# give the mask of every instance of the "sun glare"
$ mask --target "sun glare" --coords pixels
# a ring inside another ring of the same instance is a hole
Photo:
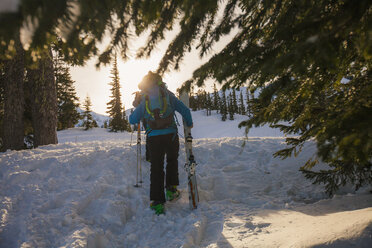
[[[144,76],[150,71],[155,71],[162,56],[153,55],[150,59],[135,59],[126,61],[125,63],[119,60],[118,63],[118,67],[120,79],[122,96],[123,96],[123,101],[125,105],[126,109],[132,107],[131,103],[134,99],[133,93],[139,90],[138,85]]]

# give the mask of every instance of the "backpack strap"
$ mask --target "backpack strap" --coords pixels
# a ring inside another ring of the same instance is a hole
[[[162,108],[160,111],[160,114],[164,114],[166,111],[168,106],[166,96],[164,90],[162,90],[159,86],[159,105],[163,107]],[[152,116],[151,117],[155,119],[156,116],[155,115],[154,110],[153,112],[149,106],[149,97],[147,93],[145,96],[145,107],[148,114]]]
[[[166,88],[159,86],[159,95],[158,99],[159,103],[159,107],[155,108],[156,109],[151,109],[150,99],[149,95],[145,95],[145,113],[149,118],[148,122],[149,132],[153,130],[165,129],[177,124],[174,122],[174,111],[172,105],[170,101],[170,92]]]

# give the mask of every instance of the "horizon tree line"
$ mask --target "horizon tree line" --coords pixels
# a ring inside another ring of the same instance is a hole
[[[228,95],[226,96],[227,89],[223,88],[218,92],[215,84],[214,85],[212,93],[207,92],[203,89],[199,89],[196,93],[190,92],[190,106],[191,110],[195,111],[200,110],[206,110],[206,114],[207,116],[211,115],[211,111],[213,110],[220,114],[222,121],[230,120],[234,120],[234,114],[245,115],[251,118],[252,114],[252,105],[254,97],[253,93],[250,92],[249,87],[245,88],[245,92],[243,94],[244,88],[233,89],[229,89]],[[238,90],[239,96],[236,95]]]

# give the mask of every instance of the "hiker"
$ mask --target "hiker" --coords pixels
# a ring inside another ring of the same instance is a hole
[[[150,178],[150,208],[154,210],[157,215],[164,214],[164,204],[166,200],[170,201],[179,197],[180,193],[177,187],[179,185],[178,170],[179,140],[177,126],[174,117],[174,111],[179,112],[186,121],[187,126],[192,127],[193,124],[190,110],[171,92],[167,88],[160,75],[150,71],[143,79],[138,86],[143,94],[140,102],[134,111],[130,116],[129,120],[131,124],[138,124],[143,118],[147,123],[146,133],[148,137],[148,144],[150,152],[151,173]],[[167,163],[165,177],[165,184],[166,194],[164,194],[164,160],[165,154]]]

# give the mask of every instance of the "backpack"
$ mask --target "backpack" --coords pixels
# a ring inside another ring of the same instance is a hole
[[[144,118],[147,122],[148,126],[147,129],[154,130],[165,129],[176,125],[173,117],[174,115],[174,106],[171,105],[169,93],[170,93],[166,88],[161,85],[157,88],[159,88],[159,96],[157,100],[151,99],[148,94],[145,94],[145,111]]]

